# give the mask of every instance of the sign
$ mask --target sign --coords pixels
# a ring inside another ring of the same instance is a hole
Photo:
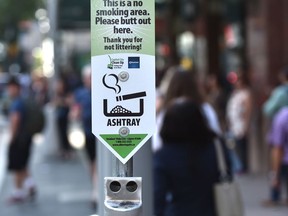
[[[154,0],[91,0],[91,30],[92,96],[92,130],[94,134],[122,163],[126,163],[145,143],[153,134],[155,129],[155,45]]]

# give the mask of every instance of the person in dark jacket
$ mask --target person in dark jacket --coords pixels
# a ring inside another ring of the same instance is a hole
[[[34,181],[31,176],[29,169],[29,160],[32,152],[32,136],[29,132],[25,130],[25,123],[30,120],[27,117],[27,111],[25,105],[24,99],[21,94],[21,86],[18,78],[13,76],[9,80],[7,85],[7,89],[9,96],[11,99],[11,103],[9,111],[10,130],[11,136],[9,143],[8,156],[8,170],[13,174],[14,180],[14,184],[15,188],[11,195],[7,200],[9,204],[17,204],[35,198],[36,192],[36,187]]]
[[[161,129],[160,134],[163,140],[163,146],[159,151],[154,154],[154,162],[153,166],[154,178],[154,216],[216,216],[213,194],[213,186],[219,179],[219,174],[216,159],[216,154],[213,141],[216,136],[215,132],[210,129],[199,105],[191,100],[186,98],[178,98],[169,105],[163,121],[163,125]]]

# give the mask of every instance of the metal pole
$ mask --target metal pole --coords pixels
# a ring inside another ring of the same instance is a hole
[[[104,212],[104,216],[142,216],[142,208],[143,204],[142,197],[142,177],[133,177],[133,157],[124,164],[116,157],[112,157],[112,173],[114,177],[105,177],[105,187]]]
[[[114,156],[105,146],[103,146],[105,145],[98,140],[97,141],[97,161],[98,181],[99,196],[98,205],[98,215],[104,216],[104,207],[105,191],[104,184],[105,186],[104,179],[107,176],[113,176],[112,160],[113,161],[115,157]]]
[[[143,208],[142,206],[143,215],[145,216],[149,216],[153,215],[153,181],[152,168],[153,164],[152,159],[152,146],[151,139],[149,139],[143,147],[134,155],[133,166],[133,175],[142,177],[142,188],[144,188],[144,190],[142,190],[142,202]]]
[[[105,208],[104,204],[105,196],[105,183],[104,178],[108,176],[121,177],[131,177],[134,175],[143,177],[143,188],[146,189],[142,192],[143,198],[142,205],[142,209],[143,215],[153,215],[152,210],[153,201],[152,192],[152,178],[151,163],[152,165],[151,141],[148,141],[137,153],[133,159],[129,160],[126,164],[122,164],[98,139],[97,141],[97,156],[98,184],[99,192],[98,215],[105,216]],[[143,161],[145,161],[145,166],[143,166]],[[114,213],[118,216],[120,214]],[[127,216],[130,214],[126,214]]]
[[[50,20],[50,24],[51,28],[50,32],[48,34],[49,37],[53,39],[54,45],[54,76],[58,71],[59,62],[60,54],[60,50],[59,52],[60,44],[59,35],[60,35],[57,29],[58,22],[57,17],[58,5],[58,1],[54,0],[47,0],[46,5],[47,3],[48,16]]]
[[[133,175],[133,158],[132,158],[125,164],[123,164],[120,160],[115,157],[113,159],[113,163],[112,165],[114,169],[113,176],[118,177],[132,177]]]

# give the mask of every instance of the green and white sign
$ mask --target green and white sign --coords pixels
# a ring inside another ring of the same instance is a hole
[[[126,163],[145,143],[153,134],[155,130],[155,39],[155,15],[154,0],[91,0],[91,46],[92,50],[91,54],[92,72],[92,129],[94,134],[122,163]]]

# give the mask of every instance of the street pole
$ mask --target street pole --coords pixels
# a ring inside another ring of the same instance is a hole
[[[151,146],[143,147],[148,144],[155,131],[156,121],[155,101],[156,97],[155,84],[155,2],[151,0],[115,1],[91,0],[91,54],[92,76],[92,131],[102,145],[98,150],[99,182],[100,195],[99,204],[99,216],[133,216],[152,215],[152,213],[143,214],[142,183],[142,177],[147,181],[149,176],[148,186],[145,191],[152,191],[151,182],[151,169]],[[109,162],[105,164],[102,159],[106,160],[105,155],[109,157]],[[114,156],[103,149],[103,144]],[[137,175],[141,177],[135,177],[135,169],[139,169]],[[136,154],[141,160],[136,160]]]
[[[137,153],[133,158],[132,164],[133,168],[133,175],[136,176],[141,176],[143,181],[142,182],[142,187],[146,190],[142,190],[143,208],[142,206],[143,215],[153,215],[153,194],[152,163],[152,159],[151,140],[150,139]],[[98,215],[104,215],[104,204],[103,200],[105,199],[104,177],[109,176],[120,177],[117,170],[113,168],[115,164],[119,164],[121,170],[123,170],[123,164],[117,160],[111,152],[101,143],[97,139],[97,160],[98,180],[99,196],[98,211]],[[128,177],[132,176],[131,174],[127,175]],[[125,164],[124,167],[128,167]],[[145,161],[145,163],[142,162]]]
[[[104,198],[105,200],[104,178],[107,176],[113,176],[112,162],[114,157],[112,153],[98,140],[96,141],[97,145],[97,169],[98,177],[97,175],[98,187],[99,198],[98,203],[98,215],[104,215]]]
[[[142,192],[143,208],[142,206],[143,215],[146,216],[150,215],[151,216],[153,215],[153,174],[152,170],[153,164],[153,160],[152,155],[153,157],[151,139],[149,139],[146,143],[135,155],[133,161],[133,175],[136,176],[141,176],[142,178],[142,188],[143,188]]]
[[[98,215],[109,216],[113,215],[117,216],[121,215],[130,216],[139,216],[141,215],[138,210],[135,214],[128,211],[124,212],[110,211],[110,208],[107,213],[107,208],[105,205],[104,201],[107,197],[107,180],[106,176],[114,176],[108,178],[108,181],[115,180],[120,181],[125,183],[136,180],[132,177],[134,172],[134,170],[137,174],[137,176],[142,176],[148,180],[146,183],[147,187],[145,188],[145,192],[143,192],[143,196],[145,197],[146,201],[142,202],[143,208],[141,206],[140,210],[144,212],[152,212],[151,203],[151,192],[152,188],[149,180],[151,176],[151,172],[147,172],[147,167],[143,165],[143,159],[146,158],[148,159],[151,158],[151,152],[148,144],[146,148],[141,149],[137,155],[136,164],[137,171],[133,167],[133,163],[134,159],[130,159],[125,165],[120,161],[97,139],[97,156],[98,184],[99,192]],[[145,163],[150,165],[151,161],[146,160]],[[138,196],[142,194],[142,192],[139,194],[138,192]],[[106,185],[106,188],[102,187]],[[128,204],[130,202],[125,202]],[[136,178],[137,181],[139,178]],[[150,170],[149,166],[148,170]],[[143,214],[144,215],[148,214]]]
[[[60,55],[60,46],[61,48],[60,34],[57,28],[58,24],[57,16],[58,6],[58,1],[56,0],[47,0],[46,5],[47,3],[48,18],[49,16],[50,24],[50,28],[51,28],[49,32],[48,37],[52,38],[52,39],[54,43],[54,67],[54,73],[52,79],[55,79],[55,76],[58,72],[59,64],[60,64],[59,60],[61,56]]]
[[[112,157],[112,173],[113,177],[106,177],[104,182],[105,186],[104,194],[105,192],[104,203],[104,216],[121,216],[119,215],[128,216],[142,216],[142,178],[138,177],[133,177],[133,157],[129,159],[126,163],[122,163],[117,157]]]
[[[115,157],[113,159],[113,164],[114,170],[113,176],[120,177],[132,177],[133,175],[133,157],[125,164],[121,163],[120,160]]]

